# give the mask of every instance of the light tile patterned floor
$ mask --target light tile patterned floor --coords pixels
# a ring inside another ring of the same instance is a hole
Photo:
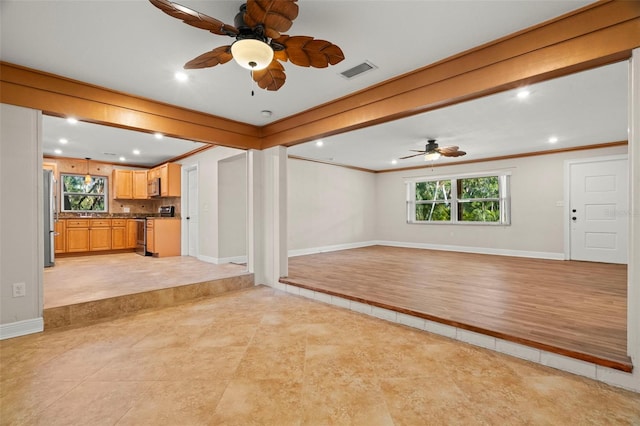
[[[159,258],[141,256],[134,253],[115,254],[58,258],[54,267],[44,269],[44,308],[50,308],[103,299],[118,296],[208,281],[240,275],[246,272],[246,266],[231,263],[218,265],[201,261],[189,256],[179,256]]]
[[[333,424],[372,425],[510,424],[576,425],[581,424],[640,424],[640,395],[569,374],[342,309],[262,287],[79,328],[47,332],[0,342],[0,423],[26,425],[324,425]]]

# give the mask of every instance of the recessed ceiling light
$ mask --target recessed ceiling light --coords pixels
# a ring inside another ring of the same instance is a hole
[[[135,149],[132,151],[134,155],[140,155],[140,150],[136,149]]]
[[[175,79],[181,82],[185,82],[188,81],[189,78],[187,74],[179,71],[174,74]]]
[[[59,141],[59,143],[63,144],[67,144],[68,143],[68,139],[64,138],[60,138]]]
[[[67,120],[68,123],[71,124],[77,124],[78,122],[78,120],[76,118],[72,117],[68,117]]]
[[[322,147],[323,145],[323,141],[321,140],[317,140],[319,141],[316,141],[315,145],[318,147]]]
[[[161,133],[155,133],[154,135],[156,139],[161,139],[163,138],[163,134]]]
[[[62,150],[58,149],[55,149],[54,152],[56,154],[62,154]]]
[[[558,138],[555,136],[551,136],[548,140],[549,143],[553,144],[558,142]]]
[[[263,117],[268,118],[272,116],[272,111],[268,110],[263,110],[262,109],[261,114]]]
[[[120,161],[124,161],[127,159],[123,156],[120,156],[119,159]]]
[[[397,165],[397,160],[395,159],[391,161],[391,164],[395,165],[396,163]]]
[[[526,89],[522,89],[517,92],[517,97],[520,99],[525,99],[529,97],[530,93],[530,91]]]

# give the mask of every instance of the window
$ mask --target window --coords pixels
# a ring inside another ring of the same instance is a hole
[[[61,180],[63,199],[62,211],[79,212],[108,212],[107,195],[108,182],[107,177],[101,176],[92,176],[90,184],[85,184],[85,177],[81,175],[62,174]]]
[[[476,223],[510,225],[509,186],[509,173],[501,173],[482,175],[467,175],[455,177],[429,178],[422,178],[407,180],[407,223],[444,223],[465,224]]]

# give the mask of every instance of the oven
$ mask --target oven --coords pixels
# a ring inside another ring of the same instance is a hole
[[[142,256],[147,256],[146,247],[146,219],[142,218],[137,218],[139,219],[135,219],[136,223],[137,232],[136,243],[136,253]]]

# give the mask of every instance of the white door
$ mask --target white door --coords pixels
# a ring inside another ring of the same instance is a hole
[[[197,167],[193,167],[187,170],[187,197],[186,204],[187,210],[186,214],[187,228],[187,239],[188,255],[191,256],[197,257],[199,253],[198,252],[198,172]]]
[[[589,162],[577,162],[570,165],[570,258],[576,260],[615,263],[628,263],[628,227],[629,223],[628,198],[628,160],[618,158]]]

